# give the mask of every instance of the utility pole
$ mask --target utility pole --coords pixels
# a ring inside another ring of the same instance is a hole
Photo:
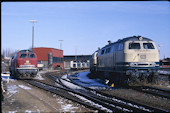
[[[36,20],[29,20],[32,24],[32,50],[33,52],[34,44],[34,23],[39,22]]]
[[[77,63],[77,46],[75,46],[75,60]]]
[[[60,51],[61,51],[62,47],[62,41],[64,40],[57,40],[60,41]],[[61,69],[61,64],[62,60],[61,59],[62,55],[61,52],[60,53],[60,67]]]
[[[57,40],[60,41],[60,51],[62,48],[62,41],[64,40]]]
[[[158,44],[158,48],[159,56],[160,58],[160,47],[164,45],[162,45]]]

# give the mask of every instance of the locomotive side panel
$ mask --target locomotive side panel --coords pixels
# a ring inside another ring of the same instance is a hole
[[[110,62],[113,62],[113,53],[111,53],[107,54],[98,56],[98,60],[96,61],[98,61],[97,68],[98,71],[113,71],[113,64]]]
[[[121,70],[123,66],[124,58],[124,44],[122,43],[115,43],[117,44],[113,44],[106,48],[103,48],[103,49],[99,51],[98,59],[97,62],[98,60],[97,69],[100,71],[117,72]]]

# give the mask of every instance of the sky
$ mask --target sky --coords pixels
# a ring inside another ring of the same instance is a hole
[[[170,57],[170,2],[166,1],[103,1],[92,1],[94,2],[82,1],[77,2],[72,2],[1,2],[1,50],[8,48],[16,50],[28,49],[32,47],[32,23],[29,22],[29,20],[37,20],[38,22],[34,24],[34,47],[46,47],[60,49],[60,48],[64,51],[64,55],[90,55],[94,52],[100,47],[101,48],[106,45],[108,40],[114,42],[120,39],[135,35],[140,36],[146,37],[151,39],[155,42],[156,46],[161,45],[160,50],[160,59],[166,57]]]

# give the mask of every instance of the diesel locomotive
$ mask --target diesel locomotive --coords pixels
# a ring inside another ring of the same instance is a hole
[[[11,75],[12,76],[15,78],[31,78],[35,77],[38,71],[37,65],[38,63],[37,55],[32,51],[28,50],[22,50],[18,52],[11,58],[11,62],[9,68]]]
[[[123,83],[130,84],[128,83],[143,82],[152,82],[156,79],[155,78],[157,75],[159,67],[159,54],[156,46],[153,40],[140,36],[133,36],[125,38],[124,38],[112,43],[111,41],[108,41],[108,45],[107,45],[93,53],[90,60],[90,70],[92,73],[97,72],[103,72],[103,76],[108,79],[114,79],[114,82]]]

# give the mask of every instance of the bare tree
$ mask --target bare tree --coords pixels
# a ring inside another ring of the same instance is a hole
[[[18,50],[14,50],[10,48],[6,48],[5,50],[4,48],[1,54],[2,56],[7,57],[12,57],[17,51]]]

